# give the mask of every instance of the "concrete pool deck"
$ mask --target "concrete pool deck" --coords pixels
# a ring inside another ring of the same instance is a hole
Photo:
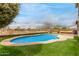
[[[0,43],[1,45],[8,46],[18,46],[31,45],[42,44],[46,44],[56,42],[62,41],[70,39],[71,39],[75,36],[72,34],[54,34],[58,36],[56,37],[59,37],[59,39],[53,40],[44,41],[38,42],[27,43],[21,44],[15,44],[11,42],[10,41],[16,38],[26,36],[26,35],[14,37],[4,40],[1,42]],[[41,34],[36,34],[39,35]],[[32,36],[34,35],[29,35]],[[27,36],[29,36],[28,34]]]

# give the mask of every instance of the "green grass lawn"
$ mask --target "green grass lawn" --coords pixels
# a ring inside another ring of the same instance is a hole
[[[79,38],[78,37],[76,38],[71,40],[67,40],[62,42],[58,42],[47,44],[36,45],[24,46],[10,47],[11,46],[7,47],[9,46],[4,46],[0,45],[0,55],[3,56],[11,56],[9,55],[14,56],[79,56],[79,41],[78,40]],[[7,38],[11,37],[13,36],[7,36],[9,37],[0,38],[0,42],[1,41]]]

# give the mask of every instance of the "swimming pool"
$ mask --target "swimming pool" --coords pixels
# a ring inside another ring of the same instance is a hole
[[[38,42],[42,42],[52,40],[57,40],[58,39],[57,35],[51,34],[41,34],[39,35],[27,36],[20,37],[12,39],[10,42],[12,42],[14,44],[22,44],[27,43]]]

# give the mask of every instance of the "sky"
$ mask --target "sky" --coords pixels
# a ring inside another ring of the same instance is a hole
[[[19,26],[21,28],[35,28],[43,25],[43,23],[47,21],[48,22],[50,22],[54,25],[58,24],[57,25],[69,26],[73,26],[74,25],[76,20],[77,20],[77,8],[75,8],[75,4],[71,3],[25,3],[27,4],[24,3],[22,4],[20,4],[20,8],[19,13],[16,17],[15,19],[14,17],[14,22],[9,25],[10,28],[17,28]]]

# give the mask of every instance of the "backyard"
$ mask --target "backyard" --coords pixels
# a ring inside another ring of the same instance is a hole
[[[30,45],[26,46],[28,45],[24,46],[4,46],[0,45],[0,55],[3,56],[79,56],[79,37],[75,37],[74,39],[68,40],[61,42],[57,42],[48,44],[34,45]],[[1,41],[8,38],[12,37],[14,36],[8,36],[6,37],[0,38],[0,42]]]
[[[44,30],[49,29],[44,33],[49,33],[49,34],[55,31],[56,32],[58,33],[56,34],[62,33],[63,35],[65,34],[73,34],[73,29],[74,31],[75,29],[74,34],[77,35],[79,31],[79,22],[76,16],[78,16],[79,18],[79,12],[77,15],[77,13],[79,10],[79,4],[67,4],[63,3],[59,4],[31,4],[21,4],[13,3],[15,4],[9,3],[11,4],[6,3],[2,4],[1,2],[0,7],[0,12],[1,10],[0,16],[1,14],[0,19],[1,19],[0,22],[0,29],[3,31],[0,31],[1,35],[1,36],[3,35],[7,35],[9,36],[2,37],[0,37],[0,42],[2,42],[2,41],[7,39],[10,38],[14,37],[13,34],[19,34],[26,35],[27,33],[27,36],[30,31],[31,33],[31,28],[40,30],[41,29],[46,29]],[[4,46],[0,44],[0,56],[79,56],[79,37],[76,36],[72,39],[68,39],[64,41],[64,40],[63,41],[59,41],[51,43],[45,44],[30,45],[20,46]],[[72,32],[71,30],[67,31],[60,31],[61,29],[65,29],[66,27],[70,29],[72,29]],[[59,30],[56,30],[52,31],[52,27],[54,29],[55,26],[55,29],[58,29],[59,26]],[[24,29],[28,29],[29,31],[28,33],[26,30],[24,31]],[[67,39],[63,37],[63,38],[61,39]],[[19,32],[17,31],[14,30],[19,30]],[[13,30],[10,31],[10,29],[11,29]],[[38,33],[33,32],[36,34]],[[4,43],[7,42],[6,40]],[[69,35],[67,36],[71,37]],[[11,43],[9,42],[8,42],[9,44]],[[47,37],[46,35],[45,38]],[[6,30],[7,28],[8,30]],[[59,38],[60,40],[60,37]],[[36,39],[37,41],[37,38]]]

